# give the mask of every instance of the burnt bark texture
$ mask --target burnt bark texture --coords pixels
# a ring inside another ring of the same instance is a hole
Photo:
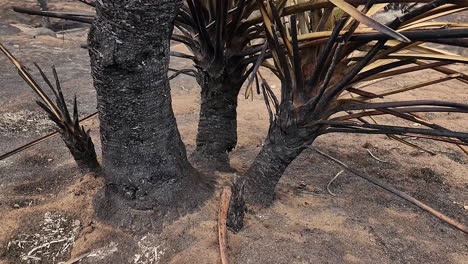
[[[198,173],[187,160],[186,150],[180,136],[172,109],[170,89],[167,74],[168,70],[170,37],[173,27],[173,20],[182,2],[181,0],[162,0],[158,1],[144,0],[97,0],[97,15],[89,34],[89,42],[92,71],[97,96],[103,157],[103,169],[107,187],[95,197],[95,209],[97,217],[109,223],[123,227],[135,232],[160,231],[163,222],[172,220],[195,209],[211,196],[212,188],[212,181]]]
[[[244,190],[243,185],[239,184],[232,184],[231,189],[231,194],[232,192],[231,198],[229,202],[229,206],[227,218],[227,226],[230,230],[234,232],[238,232],[242,229],[244,225],[243,221],[245,214],[247,208],[245,202],[243,195]]]
[[[198,162],[204,162],[214,168],[221,170],[229,170],[229,154],[235,147],[237,143],[237,98],[242,84],[242,80],[243,69],[238,69],[232,72],[224,73],[219,76],[212,76],[207,72],[203,71],[197,80],[201,88],[199,121],[196,139],[196,149],[193,157]]]
[[[243,188],[243,196],[248,204],[265,207],[271,205],[275,197],[275,188],[286,169],[293,160],[306,148],[305,144],[311,144],[316,137],[311,133],[311,129],[300,128],[293,125],[286,129],[282,128],[276,123],[271,124],[268,136],[261,150],[250,167],[248,171],[237,180],[236,184]]]

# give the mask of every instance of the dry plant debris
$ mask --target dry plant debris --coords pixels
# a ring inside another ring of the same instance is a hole
[[[114,253],[118,251],[118,244],[114,242],[111,242],[110,244],[93,251],[86,256],[86,258],[92,258],[96,260],[96,261],[100,261],[103,260],[108,257]]]
[[[78,234],[80,227],[80,220],[72,220],[58,213],[52,212],[46,212],[40,225],[38,230],[33,233],[23,233],[19,234],[10,241],[7,246],[7,251],[15,251],[18,253],[21,263],[56,263],[69,255],[74,243],[76,235]]]
[[[0,133],[8,135],[16,135],[14,136],[22,135],[26,132],[27,133],[42,134],[40,133],[54,131],[54,124],[48,119],[46,115],[42,113],[38,113],[26,110],[21,110],[16,112],[6,112],[0,114]]]
[[[133,264],[156,264],[160,263],[160,261],[165,252],[165,249],[160,245],[155,245],[153,239],[151,239],[147,236],[143,236],[138,242],[138,252],[134,257]]]

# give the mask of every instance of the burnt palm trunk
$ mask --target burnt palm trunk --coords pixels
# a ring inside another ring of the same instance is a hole
[[[218,169],[229,169],[229,152],[234,149],[237,143],[237,98],[242,84],[241,80],[243,71],[241,69],[228,74],[223,74],[218,77],[211,77],[209,73],[203,72],[198,80],[201,87],[199,123],[196,140],[196,149],[194,155],[195,159],[205,161]]]
[[[91,63],[94,82],[97,94],[103,157],[104,177],[107,183],[105,190],[96,197],[95,204],[97,216],[105,221],[139,231],[161,227],[162,221],[173,219],[194,209],[209,196],[210,183],[199,174],[188,162],[185,147],[181,140],[172,109],[170,89],[167,75],[169,59],[169,42],[174,17],[181,3],[181,0],[164,0],[156,2],[148,0],[131,0],[123,1],[103,0],[97,2],[97,16],[89,35]]]
[[[237,179],[232,186],[232,193],[229,209],[227,223],[231,230],[238,231],[242,229],[245,209],[245,204],[266,207],[271,205],[275,198],[275,190],[278,183],[286,169],[297,156],[305,149],[307,144],[311,144],[318,135],[318,128],[302,128],[298,129],[294,125],[287,128],[282,128],[274,121],[270,126],[268,136],[261,150],[257,155],[254,161],[246,173]]]
[[[275,188],[284,172],[291,162],[306,148],[303,144],[309,143],[316,137],[301,137],[301,130],[294,131],[294,127],[284,130],[280,129],[274,122],[270,128],[268,136],[261,150],[248,170],[240,179],[238,183],[243,185],[245,199],[248,203],[263,206],[270,206],[275,197]],[[306,135],[310,133],[302,133]]]

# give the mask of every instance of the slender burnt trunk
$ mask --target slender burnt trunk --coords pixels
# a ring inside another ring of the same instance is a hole
[[[244,176],[246,181],[244,186],[245,198],[249,203],[265,206],[269,206],[273,201],[275,197],[275,188],[281,177],[288,166],[300,153],[303,149],[290,149],[284,144],[267,140],[251,166]]]
[[[312,143],[315,138],[314,133],[309,132],[315,128],[301,129],[297,129],[297,127],[291,127],[285,130],[281,129],[274,121],[270,126],[268,137],[265,141],[264,145],[247,172],[238,178],[234,183],[232,187],[232,194],[228,216],[228,225],[232,231],[239,231],[243,226],[243,220],[245,208],[245,203],[256,206],[265,207],[270,206],[273,202],[275,198],[275,188],[286,169],[295,158],[306,148],[305,144]]]
[[[97,16],[89,34],[89,41],[92,71],[97,94],[103,157],[104,176],[107,183],[105,190],[95,198],[96,215],[101,219],[137,231],[160,228],[163,220],[170,220],[195,208],[210,195],[210,182],[202,177],[188,162],[185,147],[180,137],[172,109],[170,89],[167,75],[169,59],[169,43],[173,20],[182,1],[178,0],[163,0],[155,2],[150,0],[131,0],[123,1],[103,0],[97,2]]]
[[[287,119],[283,118],[285,125],[281,126],[281,122],[277,119],[270,123],[270,127],[267,138],[261,150],[258,154],[247,172],[235,180],[231,188],[232,194],[229,207],[227,223],[228,227],[234,231],[238,231],[242,229],[243,225],[243,220],[246,207],[245,204],[262,207],[266,207],[271,205],[275,198],[275,192],[276,186],[283,175],[286,169],[295,158],[315,140],[320,133],[321,126],[315,126],[307,127],[291,121],[299,119]]]
[[[234,149],[237,143],[237,99],[242,83],[241,81],[243,69],[234,71],[230,74],[224,74],[217,78],[212,77],[207,73],[201,73],[202,77],[198,79],[201,89],[201,102],[198,129],[196,140],[196,149],[193,157],[199,160],[201,159],[209,162],[208,164],[214,165],[218,169],[229,169],[229,152]]]
[[[275,197],[275,188],[286,169],[293,160],[306,148],[305,143],[310,144],[316,137],[312,131],[315,128],[300,129],[294,126],[284,130],[279,127],[275,122],[270,127],[268,137],[265,141],[264,145],[247,172],[242,176],[238,182],[243,184],[245,200],[249,203],[264,206],[269,206],[273,201]]]
[[[275,197],[275,188],[284,172],[289,165],[305,148],[303,145],[306,141],[291,135],[287,134],[274,124],[273,124],[269,131],[269,135],[264,144],[261,150],[248,170],[242,178],[245,179],[244,188],[244,193],[246,201],[251,204],[255,204],[263,206],[269,206],[273,201]]]

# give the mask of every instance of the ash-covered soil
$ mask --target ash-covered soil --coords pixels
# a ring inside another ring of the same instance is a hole
[[[277,200],[271,208],[248,212],[244,230],[236,234],[229,233],[229,255],[232,263],[468,263],[468,241],[466,235],[406,202],[371,184],[346,172],[342,173],[330,186],[333,196],[326,189],[327,183],[342,169],[307,149],[287,170],[277,189]],[[59,137],[55,137],[0,162],[0,263],[60,263],[71,259],[76,263],[219,263],[217,228],[218,193],[198,211],[166,225],[162,233],[133,236],[97,222],[93,217],[92,198],[103,183],[91,175],[82,177]],[[316,146],[357,169],[392,184],[447,215],[468,225],[468,157],[457,146],[412,138],[406,139],[437,155],[432,155],[382,136],[349,135],[335,134],[317,139]],[[0,40],[35,76],[39,76],[32,63],[37,62],[51,75],[50,66],[55,64],[70,104],[76,93],[82,117],[96,111],[95,92],[92,85],[87,51],[79,47],[86,42],[86,25],[62,26],[72,30],[55,36],[32,36],[24,32],[40,23],[40,19],[12,13],[9,8],[13,5],[34,7],[36,0],[0,2]],[[0,56],[0,155],[46,134],[55,129],[35,103],[36,97],[4,56]],[[238,123],[239,142],[231,157],[231,163],[239,175],[246,170],[259,150],[268,128],[268,115],[260,95],[245,101],[241,90]],[[194,149],[199,106],[199,87],[191,77],[180,76],[171,82],[174,108],[179,128],[189,153]],[[468,102],[468,86],[456,79],[405,94],[405,99],[427,98]],[[423,71],[416,74],[407,74],[398,79],[390,79],[374,84],[380,90],[405,86],[442,75],[431,71]],[[468,131],[468,115],[439,113],[423,116],[430,121],[453,129]],[[51,9],[90,13],[90,8],[76,1],[51,1]],[[98,121],[93,119],[83,124],[90,129],[99,155]],[[232,180],[236,173],[217,173],[220,187]],[[186,68],[191,66],[190,61],[174,58],[172,68]],[[274,89],[279,89],[279,83],[265,72]],[[456,65],[453,69],[468,73],[468,66]],[[377,122],[392,124],[392,120],[377,116]],[[174,50],[184,50],[183,45],[173,45]],[[59,29],[61,21],[52,20]],[[402,99],[398,94],[393,99]]]

